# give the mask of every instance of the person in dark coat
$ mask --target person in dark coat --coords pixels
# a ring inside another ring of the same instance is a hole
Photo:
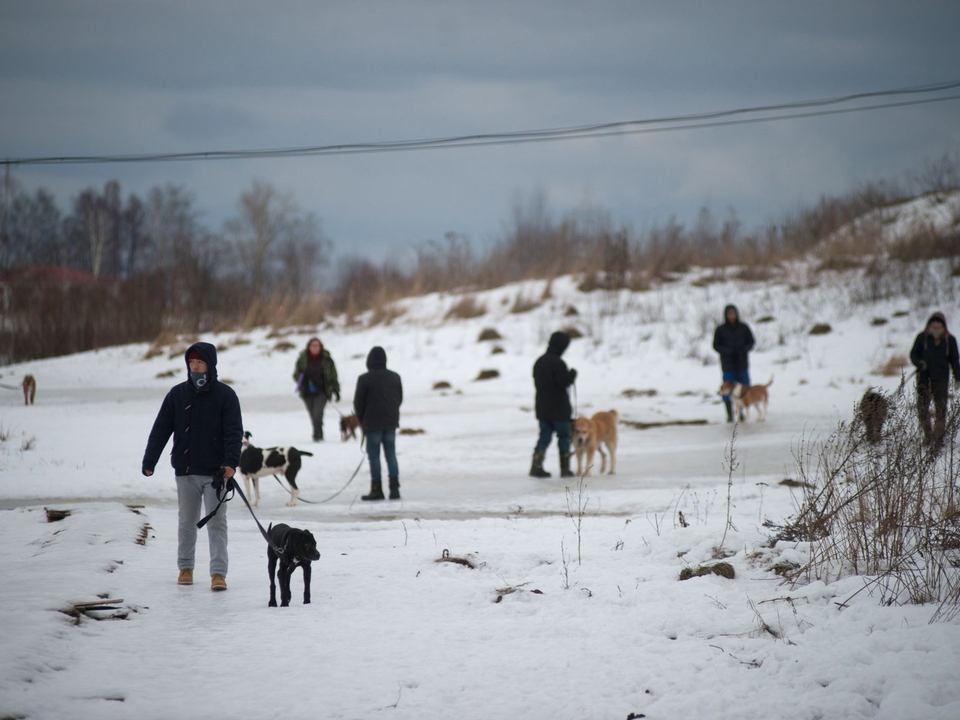
[[[960,356],[956,339],[948,332],[945,316],[937,311],[930,318],[924,330],[917,336],[909,357],[917,370],[917,409],[919,422],[928,443],[939,443],[943,441],[945,433],[950,374],[952,369],[954,381],[960,389]],[[934,424],[931,428],[930,404],[934,406]]]
[[[216,347],[211,344],[199,341],[186,350],[187,380],[173,387],[166,395],[150,432],[142,462],[142,474],[152,476],[162,452],[172,433],[171,463],[176,475],[179,515],[178,549],[179,585],[192,585],[198,522],[201,516],[201,500],[209,513],[219,504],[213,484],[215,472],[222,471],[225,480],[233,477],[239,464],[243,431],[240,403],[234,390],[218,380]],[[226,576],[228,568],[226,504],[207,524],[210,555],[211,586],[213,590],[226,590]]]
[[[570,448],[572,411],[568,389],[576,381],[577,373],[576,369],[569,369],[561,357],[569,345],[570,336],[562,332],[556,332],[550,337],[547,352],[534,363],[533,374],[536,391],[536,416],[539,422],[540,434],[534,451],[530,477],[547,478],[552,476],[542,468],[553,433],[557,435],[560,457],[561,477],[571,477],[570,462],[571,455]]]
[[[325,406],[330,398],[340,401],[340,387],[336,367],[330,353],[324,347],[319,338],[313,337],[308,341],[306,349],[301,352],[296,362],[293,377],[297,384],[296,389],[304,403],[311,419],[313,431],[313,441],[318,442],[323,441],[323,415]]]
[[[387,360],[385,350],[377,345],[370,350],[367,361],[368,372],[358,378],[354,399],[355,412],[364,433],[371,474],[371,491],[360,498],[365,501],[383,500],[380,449],[382,445],[387,462],[389,483],[389,498],[393,500],[400,499],[399,488],[399,471],[395,448],[396,432],[399,426],[400,408],[403,398],[402,382],[399,374],[386,368]]]
[[[717,327],[714,337],[713,348],[720,356],[723,382],[740,383],[746,387],[750,387],[749,364],[749,353],[755,345],[754,337],[748,325],[740,321],[738,309],[732,304],[724,308],[724,323]],[[728,422],[734,422],[733,404],[730,395],[723,395],[722,399],[726,408]]]

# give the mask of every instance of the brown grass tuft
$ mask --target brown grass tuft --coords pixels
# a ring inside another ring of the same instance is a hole
[[[901,375],[904,368],[908,366],[909,362],[905,355],[901,354],[896,354],[891,357],[882,365],[875,370],[875,373],[887,377],[897,377]]]
[[[478,342],[502,340],[503,338],[501,334],[494,328],[486,328],[481,331],[478,338]]]
[[[828,334],[832,332],[832,328],[830,324],[826,323],[817,323],[809,330],[809,335],[823,335]]]
[[[467,295],[457,302],[449,309],[444,318],[445,320],[456,319],[470,319],[482,316],[487,312],[486,307],[477,301],[475,297],[471,295]]]
[[[495,369],[485,369],[480,371],[475,381],[483,381],[498,378],[500,377],[500,372]]]

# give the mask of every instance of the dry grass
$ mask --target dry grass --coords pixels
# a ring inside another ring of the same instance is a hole
[[[533,311],[542,305],[541,301],[518,293],[511,308],[510,313],[513,314],[521,314]]]
[[[830,324],[826,323],[816,323],[810,330],[808,334],[816,336],[817,335],[823,335],[828,334],[832,332],[832,328]]]
[[[735,571],[732,565],[727,562],[719,562],[709,565],[702,565],[695,568],[687,567],[683,568],[679,574],[678,579],[682,581],[707,575],[714,575],[728,579],[735,579]]]
[[[484,328],[478,336],[478,342],[495,341],[503,339],[503,336],[494,328]]]
[[[479,373],[475,380],[476,381],[484,381],[499,378],[501,373],[495,369],[482,369]]]
[[[485,306],[477,301],[473,295],[467,295],[454,304],[447,312],[444,318],[445,320],[456,319],[470,319],[482,316],[488,311]]]
[[[444,390],[448,390],[452,388],[452,386],[449,382],[445,381],[439,381],[433,384],[432,389],[436,391]]]
[[[387,305],[378,305],[371,314],[369,324],[372,326],[381,325],[388,326],[405,314],[406,310],[402,307],[396,304],[389,304]]]
[[[297,349],[297,346],[293,343],[285,340],[281,340],[274,345],[271,352],[288,352]]]

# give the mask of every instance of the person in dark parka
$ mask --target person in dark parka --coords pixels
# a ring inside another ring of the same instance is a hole
[[[749,353],[755,345],[754,337],[748,325],[740,321],[738,308],[731,304],[724,309],[724,323],[717,327],[714,335],[713,348],[720,356],[723,382],[740,383],[746,387],[750,387],[749,364]],[[729,395],[722,396],[726,409],[728,422],[733,422],[734,418],[732,401]]]
[[[552,476],[542,468],[553,433],[557,434],[560,457],[561,477],[571,477],[570,462],[571,455],[570,448],[572,411],[568,389],[576,381],[577,373],[576,369],[569,369],[561,357],[569,345],[570,336],[562,332],[556,332],[550,337],[547,352],[534,363],[533,374],[536,391],[536,416],[539,422],[540,434],[534,451],[530,477],[547,478]]]
[[[179,515],[178,549],[179,585],[192,585],[197,529],[202,501],[209,514],[218,503],[213,483],[215,473],[222,470],[225,479],[232,479],[239,464],[243,431],[240,403],[234,390],[218,380],[216,348],[211,344],[199,341],[186,350],[187,380],[173,387],[166,395],[150,432],[142,462],[142,473],[147,476],[153,475],[160,456],[169,438],[173,435],[171,462],[176,475]],[[211,586],[213,590],[226,590],[226,577],[228,566],[226,504],[207,524],[210,553]]]
[[[293,377],[297,384],[296,389],[300,395],[311,419],[314,442],[323,441],[323,415],[325,406],[330,398],[340,401],[340,386],[336,367],[331,355],[324,347],[319,338],[313,337],[308,341],[307,346],[300,354],[296,362]]]
[[[949,391],[950,374],[952,370],[955,383],[960,387],[960,356],[956,339],[948,332],[945,316],[937,311],[930,318],[923,332],[918,335],[911,351],[910,358],[917,370],[917,409],[919,422],[928,443],[940,443],[944,439]],[[931,429],[930,405],[933,402],[935,418]]]
[[[387,462],[390,494],[390,500],[400,499],[399,488],[399,470],[395,450],[396,431],[399,427],[400,409],[403,398],[402,382],[399,374],[386,368],[387,360],[385,349],[377,346],[371,349],[367,359],[368,372],[358,378],[354,399],[355,412],[364,433],[371,474],[371,489],[369,494],[362,496],[361,500],[370,501],[383,500],[380,449],[382,445]]]

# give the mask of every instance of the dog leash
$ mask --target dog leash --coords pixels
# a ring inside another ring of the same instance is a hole
[[[233,477],[225,481],[222,469],[214,475],[213,485],[219,502],[212,512],[200,520],[197,524],[198,529],[203,528],[217,513],[222,505],[232,499],[234,493],[239,495],[245,504],[265,541],[278,556],[283,557],[284,549],[274,544],[256,516],[249,502]]]
[[[361,443],[361,453],[363,454],[360,462],[355,470],[343,487],[329,497],[319,501],[313,501],[306,499],[301,496],[297,498],[303,502],[310,504],[323,504],[332,500],[341,494],[353,481],[359,473],[366,459],[366,455],[362,453],[365,442],[365,434]],[[292,496],[292,491],[284,485],[275,473],[273,476],[280,486],[286,490]]]

